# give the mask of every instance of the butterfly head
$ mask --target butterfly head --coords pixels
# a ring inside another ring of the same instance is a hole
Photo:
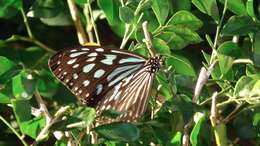
[[[163,60],[161,55],[157,55],[149,59],[147,64],[150,65],[149,71],[152,73],[153,73],[157,72],[160,68],[162,64]]]

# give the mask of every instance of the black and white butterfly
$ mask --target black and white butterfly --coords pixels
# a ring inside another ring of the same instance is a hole
[[[152,85],[154,76],[161,66],[161,56],[153,56],[148,60],[138,55],[136,55],[128,51],[108,48],[96,47],[81,47],[83,48],[78,48],[62,50],[49,59],[49,66],[54,75],[78,97],[78,99],[89,106],[96,108],[97,115],[100,115],[103,111],[111,109],[124,113],[120,118],[120,120],[129,121],[136,121],[140,119],[146,110],[149,95]]]

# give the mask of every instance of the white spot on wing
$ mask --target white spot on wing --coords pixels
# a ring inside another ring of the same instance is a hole
[[[105,57],[107,57],[99,62],[101,62],[107,65],[112,65],[113,64],[113,60],[116,59],[116,55],[105,54]]]
[[[73,68],[75,68],[79,67],[79,64],[75,64],[74,66],[73,64]]]
[[[89,54],[88,53],[88,57],[95,57],[99,54],[95,53],[97,52],[93,52]]]
[[[105,50],[102,48],[96,48],[95,50],[98,52],[103,52]]]
[[[74,52],[78,50],[74,49],[72,50],[70,50],[70,52]]]
[[[73,79],[77,79],[78,78],[78,74],[74,73],[73,75]]]
[[[119,64],[125,63],[129,63],[134,62],[135,63],[144,62],[145,60],[138,58],[132,57],[128,57],[130,58],[121,59],[119,62]]]
[[[72,64],[78,59],[76,58],[74,59],[72,59],[67,62],[67,64]]]
[[[77,56],[87,53],[85,52],[78,52],[70,54],[70,57],[74,58],[72,57],[77,57]]]
[[[89,85],[90,81],[89,83],[89,80],[85,80],[84,82],[83,80],[83,84],[85,87]]]
[[[92,63],[92,64],[85,65],[83,68],[83,72],[86,73],[90,72],[93,68],[93,67],[96,65]]]
[[[81,48],[81,50],[85,51],[89,51],[89,49],[87,48]]]
[[[94,78],[100,78],[103,74],[104,76],[105,71],[102,69],[97,70],[94,74]]]
[[[136,65],[131,65],[127,66],[119,67],[114,70],[113,71],[107,78],[108,81],[110,82],[109,85],[112,85],[116,82],[120,80],[115,81],[114,79],[111,83],[110,81],[116,76],[121,73],[122,73],[119,77],[118,78],[123,76],[124,77],[119,79],[122,79],[132,73],[138,69],[142,66],[142,64],[138,64]],[[123,73],[121,72],[125,72]]]
[[[102,92],[103,86],[102,84],[98,84],[96,88],[97,89],[96,94],[97,95],[98,95]]]
[[[86,60],[87,62],[91,62],[95,60],[96,58],[97,57],[92,57]]]

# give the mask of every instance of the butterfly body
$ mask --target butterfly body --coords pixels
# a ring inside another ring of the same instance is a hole
[[[83,47],[81,48],[64,50],[57,53],[57,54],[50,58],[49,62],[49,66],[54,75],[77,96],[79,100],[88,105],[96,108],[97,114],[101,114],[104,110],[113,109],[120,112],[125,112],[126,114],[122,115],[120,119],[132,121],[141,117],[145,111],[154,75],[155,72],[159,70],[160,66],[161,57],[159,56],[152,57],[147,60],[140,56],[125,50],[122,50],[97,47]]]

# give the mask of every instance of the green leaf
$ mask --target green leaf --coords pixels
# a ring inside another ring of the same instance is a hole
[[[100,8],[104,13],[108,22],[111,27],[111,29],[118,35],[123,37],[125,24],[120,20],[119,13],[119,7],[121,6],[120,1],[116,0],[97,0],[98,5]]]
[[[8,71],[15,67],[15,63],[10,60],[7,58],[3,56],[0,56],[0,76],[7,72]]]
[[[36,84],[31,74],[28,74],[24,72],[21,72],[21,73],[12,78],[12,90],[13,94],[17,99],[24,98],[30,98],[33,94],[35,90],[35,84]]]
[[[130,8],[126,6],[122,6],[124,7],[120,7],[119,10],[119,18],[125,23],[129,24],[133,22],[134,18],[134,11]]]
[[[24,124],[22,124],[24,128],[22,129],[24,129],[23,133],[33,138],[34,139],[35,139],[41,130],[45,125],[45,120],[46,122],[45,118],[41,117],[35,117],[35,118],[25,122],[22,123]]]
[[[1,103],[5,104],[10,103],[10,98],[6,95],[2,93],[0,93],[0,103]]]
[[[166,100],[171,100],[173,96],[171,91],[175,92],[173,91],[177,92],[176,86],[175,86],[176,84],[174,79],[170,80],[168,80],[168,79],[165,74],[166,73],[159,72],[157,75],[157,80],[159,85],[157,86],[160,86],[159,91],[162,96],[163,94],[163,98],[164,96]],[[173,86],[169,86],[169,84],[171,85]]]
[[[216,137],[216,143],[221,146],[228,146],[227,130],[226,126],[223,122],[219,122],[214,129],[215,139]]]
[[[51,0],[36,0],[38,1],[34,1],[33,5],[31,6],[30,10],[27,15],[27,16],[31,17],[40,18],[49,18],[57,16],[61,11],[62,2],[61,1]]]
[[[250,93],[250,97],[259,97],[260,95],[260,91],[259,93],[260,89],[260,80],[257,80],[259,81],[255,81],[257,82],[253,85],[252,90]]]
[[[246,10],[243,0],[227,0],[227,8],[234,13],[238,15],[244,15],[246,14]],[[220,0],[220,1],[223,5],[225,2],[225,0]]]
[[[225,35],[229,36],[238,35],[247,35],[248,33],[257,31],[257,24],[253,21],[251,17],[247,16],[232,16],[228,21],[223,27],[222,34]]]
[[[204,113],[205,114],[199,113],[203,115],[199,115],[197,123],[195,120],[196,123],[192,130],[190,137],[190,139],[192,146],[199,146],[200,142],[199,143],[200,138],[199,136],[201,131],[203,127],[204,122],[205,124],[206,118],[206,114]]]
[[[238,45],[238,44],[231,41],[229,41],[222,43],[218,48],[218,53],[220,53],[227,56],[236,57],[236,58],[241,57],[241,49]]]
[[[152,40],[155,50],[156,48],[156,52],[163,55],[167,55],[171,54],[170,48],[169,47],[165,41],[159,38],[155,38]]]
[[[163,25],[165,22],[168,16],[169,12],[169,5],[170,5],[168,0],[152,0],[152,8],[160,25]]]
[[[232,57],[220,54],[218,54],[219,64],[220,70],[223,75],[227,74],[230,70],[232,67],[234,59]]]
[[[46,77],[42,77],[45,79],[38,79],[37,82],[36,87],[37,85],[37,90],[38,90],[41,96],[49,98],[53,98],[51,97],[54,96],[57,91],[58,85],[57,83],[53,81],[53,78],[51,79],[45,76]]]
[[[75,0],[75,3],[82,7],[84,7],[84,5],[89,3],[89,4],[93,2],[95,0]]]
[[[174,136],[172,138],[170,142],[170,146],[181,146],[182,144],[182,133],[178,131],[179,132],[176,132]]]
[[[251,91],[257,80],[251,77],[244,76],[240,78],[237,82],[235,86],[234,92],[234,96],[241,97],[250,97],[251,93]]]
[[[254,64],[259,67],[260,67],[260,31],[257,31],[255,35],[254,34],[253,49],[253,54]]]
[[[195,16],[191,13],[187,11],[181,10],[183,11],[179,11],[174,14],[169,20],[166,25],[179,25],[184,26],[194,31],[195,31],[202,27],[203,24],[202,21]]]
[[[191,9],[191,1],[189,0],[174,0],[172,1],[173,5],[172,7],[174,8],[171,8],[177,11],[180,10],[185,10],[190,11]]]
[[[30,101],[25,99],[13,99],[15,100],[11,100],[13,106],[13,110],[17,121],[20,128],[23,134],[24,132],[25,134],[27,127],[26,121],[27,123],[31,118],[31,108]]]
[[[0,3],[0,18],[9,18],[15,16],[20,9],[21,9],[23,5],[22,0],[1,0]]]
[[[107,20],[110,25],[115,25],[120,22],[119,16],[119,12],[120,2],[117,0],[98,0],[97,3],[98,1],[98,6],[103,10],[106,16]]]
[[[184,75],[192,76],[196,76],[196,75],[195,71],[192,65],[185,57],[179,55],[173,54],[175,55],[168,56],[166,59],[166,64],[167,66],[171,66],[175,68],[176,73]]]
[[[75,116],[85,122],[85,127],[89,127],[91,125],[95,118],[96,114],[95,115],[95,110],[93,108],[87,107],[81,107],[74,113],[78,115]]]
[[[97,133],[108,139],[113,140],[129,142],[131,142],[135,141],[139,138],[140,134],[139,130],[135,125],[128,123],[117,122],[115,123],[107,124],[96,127],[95,130]]]
[[[41,22],[42,22],[47,25],[52,26],[65,26],[72,25],[73,23],[71,16],[63,1],[49,0],[38,0],[36,1],[35,1],[27,14],[28,17],[40,18]]]
[[[212,17],[215,21],[219,21],[219,12],[216,1],[214,0],[192,0],[192,3],[202,12]]]
[[[170,26],[166,28],[160,33],[158,37],[165,41],[171,49],[175,50],[179,50],[185,47],[190,44],[193,44],[201,42],[202,40],[198,34],[190,29],[186,27],[178,25],[174,26]]]

